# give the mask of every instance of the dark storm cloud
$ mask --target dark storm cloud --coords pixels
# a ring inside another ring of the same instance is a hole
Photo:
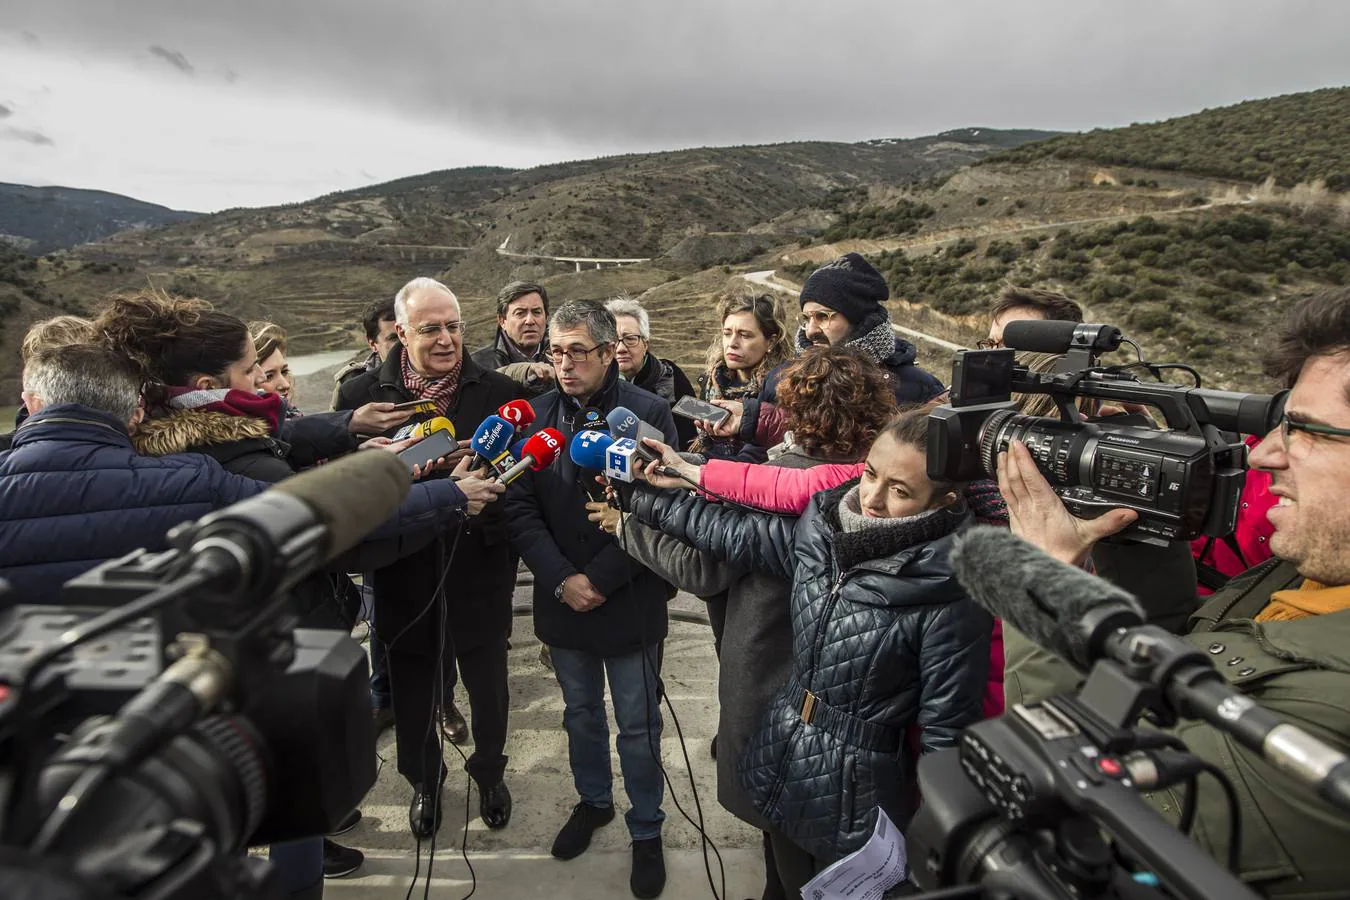
[[[55,146],[54,140],[39,132],[9,126],[0,129],[0,140],[17,141],[31,144],[35,146]]]
[[[465,2],[336,0],[124,0],[115,4],[49,0],[17,11],[13,25],[42,33],[46,47],[60,40],[103,55],[132,54],[149,39],[198,67],[241,71],[240,83],[341,98],[346,103],[435,119],[523,143],[540,134],[597,149],[750,142],[804,138],[852,139],[920,134],[964,125],[1081,128],[1161,118],[1238,100],[1350,82],[1344,35],[1350,32],[1350,4],[1299,0],[1139,0],[1127,7],[1059,0],[1007,3],[990,0],[837,0],[828,4],[785,0],[698,0],[661,4],[614,0]]]
[[[0,119],[7,118],[13,115],[13,111],[8,107],[4,105],[0,104]]]
[[[169,50],[158,45],[154,45],[147,48],[151,54],[165,61],[180,71],[189,75],[194,74],[195,70],[193,66],[181,52]]]

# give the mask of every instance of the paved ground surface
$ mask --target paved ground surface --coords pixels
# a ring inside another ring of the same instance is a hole
[[[587,854],[566,863],[549,857],[548,848],[576,799],[568,766],[560,692],[551,672],[539,663],[539,647],[527,617],[517,617],[510,662],[512,713],[507,780],[514,797],[514,815],[507,829],[490,832],[477,817],[477,792],[468,797],[471,817],[467,833],[468,858],[477,876],[476,898],[573,898],[591,900],[629,897],[630,846],[621,816],[599,832]],[[723,895],[715,856],[708,855],[723,900],[759,897],[763,875],[759,833],[727,814],[715,800],[715,765],[708,748],[716,727],[716,663],[707,626],[672,622],[665,658],[667,690],[684,733],[690,764],[687,768],[671,717],[667,711],[663,756],[675,797],[694,820],[698,819],[688,773],[692,767],[706,831],[722,856],[727,891]],[[410,789],[395,770],[393,730],[382,736],[377,747],[384,760],[378,780],[362,806],[364,821],[339,840],[366,851],[367,862],[355,876],[327,881],[327,896],[341,900],[393,900],[404,897],[412,881],[416,844],[406,824]],[[460,854],[467,782],[458,753],[447,743],[446,757],[452,772],[445,789],[445,820],[437,842],[429,895],[442,898],[464,898],[471,887],[469,870]],[[663,899],[712,898],[697,831],[678,812],[667,787],[665,840],[668,883]],[[682,593],[672,607],[702,612],[699,600]],[[627,808],[615,755],[616,803],[620,812]],[[528,603],[528,588],[519,588],[516,603]],[[427,847],[423,846],[421,871],[425,876]],[[470,715],[461,689],[459,708]],[[415,895],[423,893],[425,882],[419,879]]]

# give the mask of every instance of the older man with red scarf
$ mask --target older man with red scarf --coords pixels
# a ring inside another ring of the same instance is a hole
[[[400,771],[414,788],[409,825],[417,838],[429,838],[441,824],[440,791],[446,772],[431,720],[449,702],[437,673],[438,663],[452,687],[456,660],[469,695],[474,749],[466,768],[479,788],[481,816],[490,829],[506,827],[513,803],[504,780],[508,703],[506,660],[516,562],[508,542],[507,522],[496,508],[394,565],[373,573],[377,637],[387,648]],[[417,278],[405,285],[395,297],[396,328],[400,342],[376,369],[353,377],[340,387],[338,409],[355,408],[372,401],[403,402],[420,399],[433,401],[436,410],[422,417],[443,416],[451,420],[458,435],[468,436],[503,404],[519,397],[521,388],[504,375],[482,369],[462,352],[465,330],[458,301],[448,287],[430,278]]]

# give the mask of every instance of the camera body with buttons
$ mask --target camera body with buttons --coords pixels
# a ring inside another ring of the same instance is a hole
[[[1098,357],[1126,342],[1118,329],[1105,325],[1039,321],[1010,323],[1005,331],[1006,348],[957,352],[954,361],[949,403],[934,409],[929,418],[928,471],[932,478],[961,481],[995,476],[998,455],[1014,440],[1022,441],[1068,510],[1078,518],[1093,518],[1113,508],[1133,508],[1139,516],[1118,538],[1157,544],[1233,533],[1246,469],[1246,449],[1236,434],[1266,434],[1280,419],[1285,394],[1252,394],[1200,388],[1198,376],[1189,367],[1138,362],[1112,366],[1099,365]],[[1138,412],[1086,417],[1080,407],[1080,399],[1115,401],[1129,408],[1149,407],[1159,412],[1166,426],[1160,428],[1151,416]],[[1058,411],[1057,418],[1022,414],[1012,394],[1049,396]],[[1189,370],[1197,383],[1193,387],[1140,379],[1132,370],[1140,367],[1157,374],[1168,367]],[[1016,361],[1017,349],[1063,353],[1050,372],[1035,372]],[[1065,335],[1064,340],[1047,344],[1046,333]]]

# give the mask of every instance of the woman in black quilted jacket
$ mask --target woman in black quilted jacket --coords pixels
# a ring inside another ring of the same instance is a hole
[[[992,619],[968,599],[953,575],[949,557],[955,535],[972,521],[957,484],[931,481],[926,472],[927,411],[919,409],[898,414],[871,445],[862,477],[817,495],[799,520],[711,503],[695,495],[640,488],[632,498],[632,512],[639,520],[733,564],[792,580],[793,669],[737,762],[739,782],[770,826],[775,861],[789,897],[823,867],[860,847],[873,832],[878,807],[903,831],[917,803],[916,760],[920,753],[954,746],[963,727],[981,719]],[[676,487],[676,481],[649,474],[655,486]]]

